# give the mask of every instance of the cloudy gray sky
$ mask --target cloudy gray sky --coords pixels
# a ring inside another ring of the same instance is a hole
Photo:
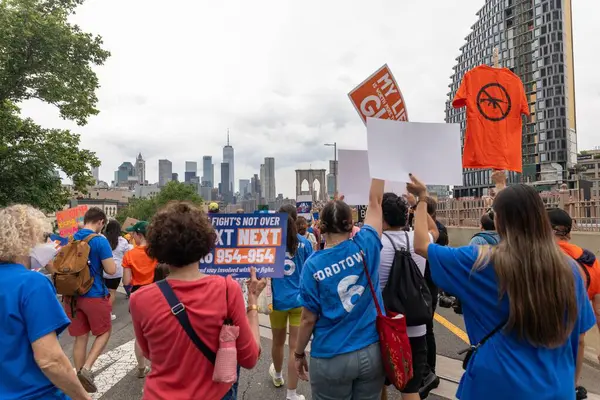
[[[100,113],[83,128],[60,120],[54,107],[32,102],[25,105],[24,113],[47,127],[68,127],[82,134],[82,146],[97,152],[102,161],[99,178],[110,182],[117,167],[124,161],[132,161],[140,151],[147,161],[147,178],[156,182],[159,158],[171,159],[175,171],[183,176],[185,160],[198,161],[200,169],[202,155],[213,155],[215,163],[220,163],[228,127],[235,150],[235,181],[257,173],[263,157],[275,156],[277,192],[291,197],[295,195],[295,168],[325,168],[334,151],[323,143],[337,141],[339,148],[366,148],[365,128],[346,96],[349,91],[384,63],[390,66],[404,95],[410,121],[443,122],[445,103],[452,66],[484,0],[330,0],[326,1],[256,0],[201,1],[195,0],[88,0],[73,19],[86,31],[101,35],[112,56],[103,67],[96,68],[102,88],[98,92]],[[576,0],[574,5],[576,81],[579,150],[600,146],[600,130],[596,129],[594,118],[600,108],[597,39],[600,35],[600,0]]]

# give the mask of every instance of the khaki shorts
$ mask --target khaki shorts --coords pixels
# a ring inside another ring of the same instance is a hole
[[[302,307],[298,307],[290,310],[282,311],[273,310],[270,315],[271,328],[276,329],[286,329],[288,322],[289,317],[289,325],[293,327],[299,327],[301,320]]]

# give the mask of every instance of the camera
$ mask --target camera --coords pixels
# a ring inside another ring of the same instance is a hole
[[[438,303],[440,307],[445,308],[452,308],[456,314],[462,315],[463,313],[462,309],[462,305],[459,299],[452,295],[448,293],[441,291],[438,297]]]

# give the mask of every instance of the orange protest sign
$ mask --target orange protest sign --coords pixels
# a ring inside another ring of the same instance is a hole
[[[83,205],[66,210],[62,211],[56,213],[56,220],[58,225],[59,231],[59,235],[63,237],[67,237],[77,232],[78,228],[78,224],[83,221],[83,218],[88,209],[88,205]]]
[[[125,230],[136,224],[139,220],[129,217],[127,217],[123,225],[122,226],[122,231],[125,232],[127,231]]]
[[[406,106],[403,97],[396,81],[391,72],[386,64],[378,70],[349,93],[348,96],[365,124],[367,117],[383,119],[389,119],[401,121],[408,121]]]

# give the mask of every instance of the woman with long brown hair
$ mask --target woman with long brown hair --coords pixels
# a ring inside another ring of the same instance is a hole
[[[595,319],[576,265],[563,255],[554,240],[552,229],[541,198],[532,187],[525,185],[513,185],[498,192],[493,202],[497,230],[501,240],[497,246],[471,246],[452,248],[430,244],[427,225],[426,186],[411,174],[407,189],[419,198],[415,220],[415,251],[429,260],[433,280],[441,288],[456,295],[462,302],[466,327],[472,347],[464,364],[466,369],[456,396],[462,400],[534,399],[538,400],[575,399],[575,363],[582,335],[594,325]],[[506,181],[505,172],[495,172],[492,179],[503,187]]]

